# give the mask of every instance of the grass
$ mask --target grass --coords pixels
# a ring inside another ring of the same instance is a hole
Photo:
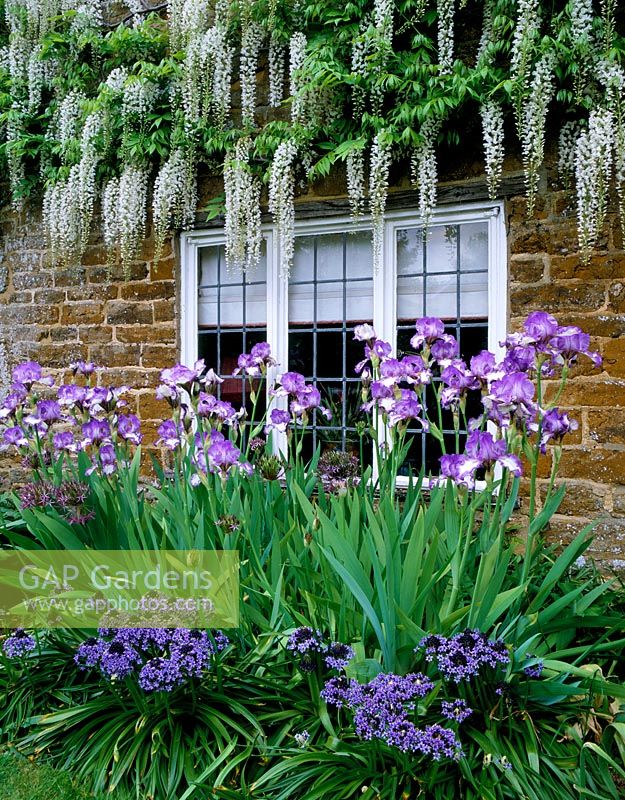
[[[45,763],[33,762],[22,756],[12,753],[0,754],[0,800],[58,800],[91,800],[93,795],[88,794],[78,787],[67,772],[56,770]]]

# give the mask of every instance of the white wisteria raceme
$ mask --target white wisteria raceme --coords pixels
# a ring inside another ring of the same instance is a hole
[[[527,191],[527,206],[529,215],[533,214],[539,178],[539,170],[544,160],[545,131],[548,108],[554,93],[553,56],[550,52],[542,56],[536,65],[530,89],[530,93],[524,107],[524,113],[522,133],[522,149]]]
[[[60,144],[64,147],[74,138],[77,136],[79,123],[82,115],[82,105],[86,99],[82,93],[75,90],[72,90],[63,98],[58,107],[55,121],[56,137]]]
[[[382,267],[383,259],[384,226],[391,159],[391,148],[385,140],[385,134],[382,130],[374,138],[371,150],[369,186],[370,194],[369,202],[373,234],[373,261],[374,273]]]
[[[209,26],[209,17],[210,5],[209,0],[168,0],[168,15],[171,45],[173,50],[182,50],[191,39],[206,32]]]
[[[519,83],[521,91],[529,86],[530,76],[530,69],[534,45],[540,31],[541,18],[540,11],[540,0],[518,0],[518,14],[513,38],[511,58],[511,77]]]
[[[105,84],[108,88],[114,92],[119,92],[123,91],[127,78],[128,80],[129,72],[126,67],[115,67],[109,74],[106,79]]]
[[[284,98],[284,87],[286,56],[286,47],[279,41],[275,35],[271,35],[269,50],[269,106],[276,108],[280,106]]]
[[[586,260],[603,226],[607,204],[607,196],[612,172],[613,160],[612,144],[614,133],[614,117],[610,109],[596,109],[590,113],[588,128],[580,134],[577,142],[575,164],[578,227],[580,250]]]
[[[118,246],[119,236],[118,211],[119,191],[119,177],[113,177],[106,182],[102,190],[101,205],[102,230],[103,240],[109,257],[109,261],[112,261]]]
[[[285,278],[289,275],[293,260],[295,232],[294,228],[295,218],[294,204],[295,180],[293,165],[299,149],[293,140],[286,140],[279,145],[275,152],[272,164],[269,185],[269,209],[276,224],[281,275]]]
[[[171,153],[169,158],[161,167],[155,181],[153,197],[153,217],[156,258],[160,257],[167,234],[172,229],[189,227],[194,220],[197,196],[197,187],[195,177],[195,165],[192,160],[181,148],[177,148]]]
[[[241,43],[240,64],[241,105],[243,126],[253,126],[255,121],[256,97],[256,80],[259,54],[263,43],[264,35],[261,26],[251,18],[243,27]]]
[[[365,152],[363,148],[349,150],[346,158],[347,190],[351,214],[356,219],[364,213],[366,188],[365,185]]]
[[[104,119],[101,112],[93,112],[86,117],[81,138],[81,158],[79,163],[72,166],[67,179],[49,187],[45,193],[43,207],[44,224],[48,237],[52,261],[60,266],[77,268],[88,243],[97,191],[96,180],[96,169],[100,157],[97,150],[97,138],[102,130]]]
[[[424,229],[426,233],[431,217],[436,205],[438,172],[437,167],[436,142],[440,129],[440,121],[434,118],[429,118],[423,125],[420,132],[423,142],[414,149],[411,159],[411,167],[412,181],[418,191],[418,204],[419,214],[423,221]]]
[[[234,49],[228,44],[228,35],[226,26],[216,23],[214,27],[208,31],[204,38],[204,51],[207,57],[207,71],[212,77],[212,82],[208,90],[208,105],[214,116],[216,124],[221,128],[225,127],[231,108],[231,95],[232,75],[234,56]]]
[[[489,100],[481,106],[481,112],[485,161],[485,168],[490,199],[495,199],[500,184],[505,153],[504,142],[504,115],[501,107],[495,100]]]
[[[122,116],[127,119],[131,117],[137,118],[141,120],[152,111],[156,97],[157,91],[157,86],[153,82],[140,77],[134,77],[126,82],[123,92],[122,103]]]
[[[450,72],[453,65],[454,57],[454,17],[455,5],[454,0],[437,0],[438,28],[438,44],[439,62],[442,72]]]
[[[255,268],[260,261],[262,240],[260,201],[261,182],[253,175],[249,164],[251,140],[245,136],[237,142],[234,153],[227,156],[224,167],[225,209],[225,255],[227,269],[249,270]]]
[[[290,38],[289,53],[289,76],[290,80],[289,87],[290,94],[292,98],[291,117],[294,122],[304,122],[304,111],[306,105],[301,78],[301,72],[306,56],[307,40],[305,35],[301,32],[297,32]]]
[[[571,178],[575,171],[576,155],[576,147],[578,139],[583,129],[581,121],[577,120],[569,120],[563,124],[559,134],[558,149],[558,173],[565,186],[568,186]]]
[[[493,41],[493,27],[494,5],[494,0],[484,0],[482,29],[477,56],[478,60],[482,59],[485,57],[488,47]]]
[[[575,42],[587,41],[591,37],[592,31],[592,21],[593,17],[592,8],[592,0],[569,0],[569,9],[571,21],[571,31],[572,37]]]

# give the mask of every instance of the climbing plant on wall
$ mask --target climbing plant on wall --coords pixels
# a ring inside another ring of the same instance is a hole
[[[603,225],[610,188],[614,184],[625,221],[625,41],[616,0],[299,0],[127,0],[124,5],[97,0],[4,0],[0,77],[1,150],[10,178],[11,199],[17,206],[29,196],[41,199],[52,258],[61,265],[78,264],[96,219],[95,208],[100,203],[104,239],[112,257],[129,267],[143,238],[150,204],[158,249],[171,230],[191,225],[195,216],[197,169],[223,172],[227,262],[242,269],[257,262],[260,250],[260,203],[264,186],[277,226],[284,274],[289,270],[292,253],[293,201],[297,183],[328,174],[338,162],[345,162],[350,206],[356,215],[369,208],[373,222],[375,259],[381,259],[380,239],[391,164],[402,163],[411,174],[421,215],[427,222],[436,201],[437,153],[442,144],[460,145],[469,117],[482,127],[487,188],[496,197],[506,147],[519,149],[523,157],[530,214],[534,205],[549,121],[561,125],[559,165],[563,180],[576,185],[580,250],[588,255]],[[259,110],[259,70],[267,70],[265,107]]]

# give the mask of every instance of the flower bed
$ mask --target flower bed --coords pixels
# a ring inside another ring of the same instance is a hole
[[[3,448],[32,470],[32,481],[12,495],[16,515],[8,515],[2,531],[6,548],[239,550],[241,627],[224,632],[176,629],[10,632],[2,642],[0,735],[26,752],[45,752],[56,764],[70,766],[97,791],[154,798],[369,798],[428,797],[548,798],[620,796],[616,780],[623,772],[623,593],[582,560],[592,535],[586,529],[559,555],[542,536],[564,493],[554,489],[562,439],[576,424],[557,406],[578,356],[600,363],[584,333],[539,312],[506,341],[502,360],[485,351],[466,363],[440,319],[417,320],[410,354],[397,358],[368,324],[354,331],[363,344],[361,454],[367,441],[377,442],[371,467],[347,454],[317,452],[307,461],[303,441],[313,414],[325,413],[319,389],[289,371],[267,388],[274,404],[256,418],[267,379],[276,366],[265,342],[240,357],[237,372],[246,380],[252,405],[249,415],[218,398],[219,377],[202,362],[164,370],[157,395],[170,403],[171,415],[159,428],[159,442],[168,455],[151,485],[140,480],[141,428],[124,401],[126,389],[97,385],[93,364],[73,364],[74,383],[58,386],[33,362],[15,368],[12,388],[1,409]],[[443,450],[437,474],[407,474],[401,503],[394,489],[415,428],[427,431]],[[528,478],[527,527],[519,547],[512,520],[522,473]],[[539,504],[536,485],[539,461],[549,449],[553,467],[548,491]],[[285,453],[273,451],[275,432],[285,435]],[[468,415],[478,399],[481,412]]]

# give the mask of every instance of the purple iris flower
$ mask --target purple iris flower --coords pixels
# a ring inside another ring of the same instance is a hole
[[[289,412],[281,409],[275,409],[274,407],[269,416],[269,421],[265,429],[266,433],[273,429],[283,433],[286,431],[291,419]]]
[[[373,326],[367,323],[363,323],[355,327],[354,332],[354,340],[369,343],[373,342],[377,337]]]
[[[234,465],[237,464],[241,455],[241,451],[229,440],[212,443],[207,452],[210,467],[224,474]]]
[[[111,443],[101,444],[98,455],[104,475],[112,475],[117,469],[117,457],[114,446]]]
[[[465,486],[469,488],[473,488],[475,481],[475,473],[481,466],[481,462],[477,459],[465,455],[453,454],[440,456],[440,471],[441,477],[451,479],[454,483]]]
[[[58,402],[51,400],[42,400],[37,403],[37,413],[40,419],[44,422],[50,423],[59,420],[61,417],[61,408]]]
[[[453,361],[453,362],[444,368],[441,373],[441,380],[448,386],[456,389],[461,393],[471,389],[475,389],[479,387],[479,383],[476,378],[467,368],[465,363],[461,360]]]
[[[507,405],[520,404],[528,405],[532,402],[534,395],[535,389],[534,385],[524,372],[514,372],[506,375],[499,380],[494,382],[491,388],[491,397],[497,401]]]
[[[522,372],[527,372],[534,367],[536,356],[536,351],[533,346],[523,345],[515,345],[509,347],[502,364],[504,370],[509,373]]]
[[[140,431],[141,425],[139,418],[135,415],[120,415],[117,426],[118,433],[121,438],[134,444],[137,445],[141,444],[142,436]]]
[[[86,362],[83,360],[78,360],[70,364],[70,368],[74,374],[81,373],[86,376],[92,375],[96,369],[96,365],[92,362]]]
[[[27,361],[15,367],[12,373],[12,380],[17,383],[24,385],[26,388],[30,388],[34,382],[40,381],[42,377],[42,368],[37,362],[31,361]]]
[[[459,353],[459,345],[455,337],[449,334],[444,334],[432,344],[431,351],[432,357],[441,364],[452,360],[458,357]]]
[[[77,448],[76,445],[73,433],[70,431],[63,431],[53,435],[53,445],[56,450],[59,451],[75,452]]]
[[[13,391],[8,394],[5,398],[1,408],[0,409],[0,420],[14,415],[14,412],[21,406],[26,395],[25,389],[24,393]]]
[[[505,440],[495,440],[490,432],[474,430],[468,436],[464,453],[470,458],[478,460],[483,468],[490,470],[495,464],[499,464],[517,477],[522,474],[522,467],[520,459],[515,455],[508,452]]]
[[[497,368],[495,355],[491,352],[487,350],[482,350],[480,353],[470,359],[470,367],[471,371],[481,382],[485,383],[491,374],[496,371]]]
[[[157,445],[161,444],[166,448],[173,451],[178,449],[181,445],[181,435],[176,425],[173,420],[165,420],[159,427],[157,431],[160,438],[156,442]]]
[[[571,364],[575,362],[578,355],[581,354],[588,356],[593,362],[595,366],[601,366],[602,362],[601,356],[595,352],[589,351],[590,337],[579,328],[575,326],[558,327],[556,334],[550,341],[551,345],[567,364]]]
[[[425,317],[420,319],[416,320],[415,325],[416,332],[410,341],[411,346],[417,351],[425,344],[431,345],[444,335],[444,324],[440,318]]]
[[[73,384],[61,385],[58,390],[57,397],[59,403],[64,406],[81,405],[84,403],[87,397],[87,388],[85,387]]]
[[[3,436],[4,445],[12,445],[16,447],[24,447],[28,445],[28,440],[25,435],[23,430],[19,426],[16,426],[5,429]]]
[[[406,381],[410,383],[427,384],[431,383],[431,373],[424,361],[420,356],[414,355],[403,356],[401,361],[405,374]]]
[[[105,420],[91,419],[90,421],[82,425],[82,431],[86,444],[97,445],[109,438],[111,433],[109,423]]]
[[[389,408],[388,422],[391,427],[401,423],[406,423],[413,418],[418,421],[424,429],[427,429],[427,423],[418,416],[422,410],[422,406],[416,393],[407,390],[403,390],[401,399],[396,400]]]
[[[195,368],[192,369],[181,364],[177,364],[173,367],[161,371],[160,380],[166,385],[174,387],[179,386],[185,388],[189,387],[194,381],[198,379],[203,369],[203,361],[202,368],[198,368],[200,362],[196,362]]]
[[[267,366],[273,366],[277,364],[276,360],[271,356],[271,348],[268,342],[261,342],[254,345],[251,350],[251,356],[259,362]]]
[[[560,412],[558,408],[553,408],[545,413],[542,419],[540,447],[541,452],[545,453],[547,443],[551,440],[557,442],[561,442],[562,438],[569,432],[577,430],[578,424],[576,420],[571,420],[565,412]]]
[[[545,312],[538,311],[530,314],[524,323],[524,329],[527,335],[533,339],[537,344],[544,344],[550,340],[556,333],[558,328],[557,320],[551,315]]]
[[[380,370],[381,382],[389,386],[396,384],[404,378],[406,374],[406,369],[405,365],[395,358],[387,358],[380,363]]]
[[[249,377],[259,377],[262,373],[261,367],[258,361],[250,354],[243,353],[238,356],[237,363],[237,368],[231,373],[235,376],[244,373]]]
[[[305,378],[302,374],[295,372],[284,372],[280,379],[280,388],[274,394],[285,396],[283,395],[295,395],[305,387]]]

